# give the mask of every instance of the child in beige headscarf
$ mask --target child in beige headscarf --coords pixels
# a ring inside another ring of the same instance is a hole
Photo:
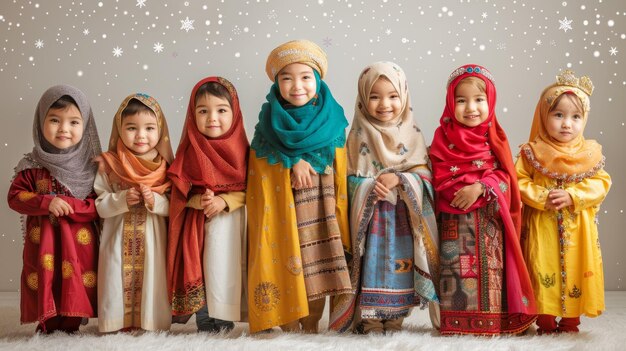
[[[331,314],[331,328],[338,330],[348,330],[353,323],[355,331],[362,333],[376,333],[393,332],[401,330],[403,320],[414,306],[437,300],[436,285],[438,270],[438,238],[433,206],[434,195],[431,183],[431,173],[427,164],[428,158],[423,136],[413,118],[406,76],[400,67],[391,62],[377,62],[366,67],[361,73],[358,83],[358,93],[353,124],[347,140],[351,236],[353,251],[351,266],[351,280],[354,293],[348,303],[336,304]]]

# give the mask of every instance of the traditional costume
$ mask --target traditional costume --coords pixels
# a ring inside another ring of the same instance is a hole
[[[209,77],[198,82],[192,90],[182,135],[175,159],[168,172],[173,184],[170,206],[170,220],[168,246],[168,287],[174,316],[182,316],[177,321],[186,322],[191,315],[205,308],[212,320],[240,321],[242,313],[242,299],[246,252],[245,209],[246,167],[249,144],[246,136],[238,97],[234,87],[228,80],[220,77]],[[230,94],[233,119],[230,129],[220,137],[210,138],[202,134],[197,127],[195,118],[196,92],[206,82],[215,82],[226,88]],[[208,188],[227,203],[227,208],[208,221],[200,204],[200,197]]]
[[[97,195],[96,206],[103,223],[100,245],[98,287],[98,327],[100,332],[110,332],[128,328],[140,328],[146,330],[168,330],[171,323],[171,308],[167,297],[166,268],[167,217],[169,213],[169,191],[172,183],[167,179],[166,171],[173,158],[167,125],[163,112],[155,99],[145,94],[137,93],[129,96],[122,102],[114,118],[108,152],[101,154],[99,171],[94,186]],[[159,139],[155,148],[157,154],[155,159],[152,154],[149,159],[136,155],[126,147],[120,137],[123,123],[122,113],[131,100],[136,100],[150,108],[156,117]],[[143,202],[129,207],[126,198],[128,189],[133,188],[139,191],[140,184],[150,187],[154,196],[153,207]]]
[[[379,62],[366,67],[360,75],[358,83],[358,94],[352,128],[347,139],[348,159],[348,186],[350,205],[350,224],[353,253],[350,269],[353,293],[343,301],[337,300],[331,312],[331,328],[341,331],[349,329],[353,321],[358,331],[367,332],[371,329],[400,330],[403,318],[408,316],[411,308],[421,303],[438,302],[436,281],[439,272],[438,259],[438,236],[434,211],[434,190],[431,184],[431,173],[428,167],[428,156],[423,136],[413,118],[407,81],[404,73],[397,65],[387,62]],[[399,96],[401,103],[401,112],[394,120],[382,122],[371,116],[367,110],[370,92],[377,80],[386,78],[391,82]],[[391,190],[385,199],[378,201],[374,188],[377,177],[386,173],[395,173],[400,179],[399,185]]]
[[[581,132],[579,136],[567,143],[558,142],[548,135],[546,124],[550,110],[562,94],[572,94],[581,101],[583,123],[586,124],[590,107],[589,98],[594,87],[587,77],[576,78],[572,71],[566,70],[557,77],[557,82],[543,90],[535,111],[529,142],[523,145],[516,165],[522,199],[524,203],[522,233],[522,245],[536,298],[539,317],[538,323],[540,332],[551,332],[557,330],[556,317],[562,317],[557,329],[564,331],[577,331],[580,314],[595,318],[605,309],[603,268],[598,236],[597,219],[599,209],[611,186],[611,178],[604,169],[605,158],[602,154],[602,147],[594,140],[586,140]],[[545,205],[549,192],[554,189],[563,189],[569,193],[574,205],[557,211],[546,210]]]
[[[491,73],[484,68],[476,65],[465,65],[452,72],[447,85],[446,105],[434,136],[430,152],[436,193],[439,230],[440,234],[440,270],[441,334],[475,334],[494,335],[506,333],[522,333],[535,319],[535,306],[532,288],[519,243],[521,205],[515,170],[507,138],[495,115],[496,92]],[[455,104],[455,90],[460,81],[468,77],[476,77],[485,82],[488,107],[488,118],[477,127],[467,127],[456,120],[454,112]],[[477,182],[483,183],[484,193],[465,211],[450,205],[457,190]]]
[[[98,166],[92,159],[101,152],[96,126],[91,108],[85,95],[76,88],[64,85],[50,87],[42,96],[36,109],[33,127],[34,149],[18,163],[8,195],[9,207],[27,217],[23,223],[24,237],[23,269],[21,279],[21,323],[39,322],[38,330],[48,333],[58,330],[73,332],[77,330],[83,318],[96,317],[96,282],[98,239],[98,216],[94,202],[93,183]],[[65,95],[70,96],[76,103],[82,117],[84,129],[82,139],[74,146],[61,150],[56,148],[44,138],[42,129],[48,109],[60,98]],[[61,198],[73,208],[75,213],[55,218],[49,211],[49,205],[55,197]]]
[[[326,54],[315,44],[303,39],[283,44],[272,51],[267,60],[266,73],[274,83],[261,110],[251,145],[246,203],[248,207],[249,263],[248,295],[250,327],[252,333],[280,325],[285,330],[303,330],[317,333],[318,322],[321,317],[326,297],[351,292],[351,286],[344,252],[350,252],[347,212],[345,129],[348,124],[341,106],[336,102],[323,79],[327,68]],[[300,63],[312,66],[317,85],[317,95],[304,106],[296,107],[288,104],[281,96],[276,76],[280,70],[291,63]],[[301,158],[309,163],[318,174],[311,177],[315,186],[309,188],[291,189],[290,170]]]

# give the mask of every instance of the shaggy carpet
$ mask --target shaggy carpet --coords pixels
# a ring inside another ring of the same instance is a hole
[[[35,324],[19,325],[19,299],[16,293],[0,293],[0,350],[44,350],[48,351],[87,350],[239,350],[261,351],[294,350],[336,351],[345,350],[431,350],[436,351],[459,350],[592,350],[597,351],[626,349],[626,292],[606,292],[607,311],[601,316],[593,319],[582,317],[581,332],[577,334],[538,336],[533,327],[524,336],[498,337],[443,337],[431,328],[427,311],[416,310],[405,321],[403,331],[392,335],[380,336],[367,336],[327,332],[317,335],[290,334],[281,332],[277,327],[270,333],[249,335],[247,324],[239,322],[231,333],[223,334],[213,334],[197,333],[193,319],[186,325],[174,325],[171,331],[162,333],[141,332],[127,333],[101,334],[97,332],[97,319],[93,319],[75,335],[57,333],[47,336],[34,334]],[[322,321],[327,321],[326,315]]]

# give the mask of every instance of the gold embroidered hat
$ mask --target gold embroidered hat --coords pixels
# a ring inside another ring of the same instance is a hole
[[[316,44],[308,40],[293,40],[285,43],[275,48],[268,56],[266,64],[266,73],[273,83],[278,72],[286,66],[293,63],[301,63],[309,66],[318,72],[322,80],[327,70],[328,64],[326,53]]]

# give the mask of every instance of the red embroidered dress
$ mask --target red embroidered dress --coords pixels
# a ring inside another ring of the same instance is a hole
[[[96,317],[96,277],[98,238],[96,222],[98,218],[95,206],[95,192],[83,200],[76,198],[43,168],[31,168],[19,172],[13,181],[8,194],[8,205],[14,210],[26,216],[23,261],[23,269],[21,279],[21,323],[43,322],[55,316],[82,317]],[[72,206],[75,213],[57,218],[49,214],[48,205],[56,195]]]
[[[436,130],[430,152],[433,170],[440,235],[440,276],[441,334],[479,334],[492,335],[523,332],[535,319],[535,304],[528,274],[523,259],[519,242],[521,205],[515,169],[507,139],[495,116],[496,91],[491,74],[485,68],[475,65],[466,65],[455,70],[448,81],[446,105],[440,121],[440,127]],[[456,120],[454,112],[455,104],[455,89],[461,80],[468,77],[477,77],[485,82],[489,114],[483,123],[475,127],[467,127]],[[485,185],[485,193],[466,211],[450,206],[457,190],[478,181]]]

